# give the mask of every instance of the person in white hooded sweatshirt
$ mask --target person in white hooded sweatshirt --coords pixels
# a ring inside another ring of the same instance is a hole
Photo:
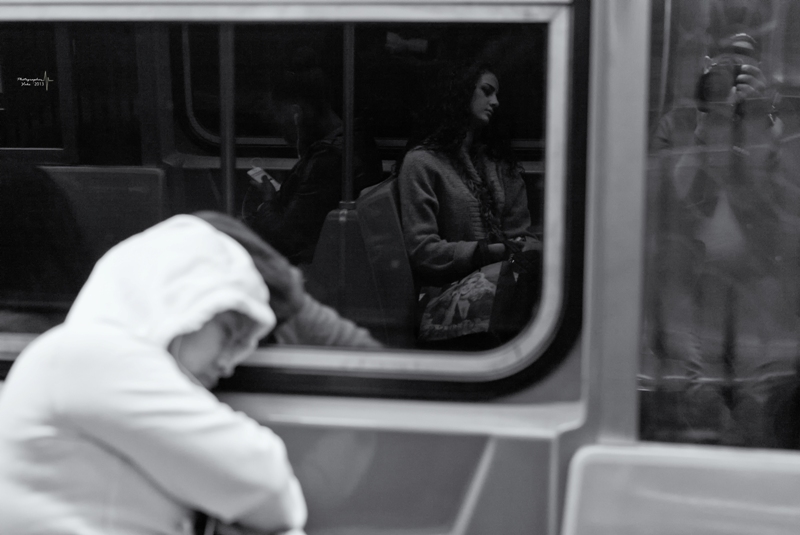
[[[268,305],[268,291],[248,252],[237,242],[198,217],[183,215],[174,217],[118,244],[99,260],[64,322],[33,341],[16,360],[0,393],[0,535],[136,535],[192,533],[194,511],[259,531],[301,530],[308,515],[302,491],[289,463],[283,442],[273,432],[221,402],[208,391],[220,377],[229,375],[275,325],[275,315]]]

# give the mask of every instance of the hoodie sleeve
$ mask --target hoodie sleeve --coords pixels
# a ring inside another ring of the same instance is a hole
[[[228,522],[235,521],[257,510],[259,519],[269,525],[252,526],[266,530],[302,528],[307,516],[306,504],[299,484],[291,468],[282,440],[270,430],[217,400],[211,393],[188,381],[166,351],[134,345],[130,350],[101,355],[96,351],[83,351],[62,368],[61,378],[54,390],[55,412],[72,425],[126,459],[178,502],[203,511]]]
[[[274,333],[278,344],[295,345],[319,345],[331,347],[350,347],[379,348],[383,345],[375,340],[367,330],[358,326],[350,320],[342,317],[333,309],[316,301],[306,293],[301,310],[275,329]]]
[[[443,237],[439,226],[440,202],[456,203],[461,201],[450,194],[439,197],[445,189],[444,173],[455,172],[443,167],[434,155],[424,150],[413,150],[406,155],[398,177],[398,187],[400,200],[402,224],[409,259],[416,273],[424,279],[443,282],[450,282],[468,274],[476,268],[473,260],[478,240],[448,240]]]

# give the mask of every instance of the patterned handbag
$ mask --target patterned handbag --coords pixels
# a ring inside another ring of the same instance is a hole
[[[420,303],[424,308],[420,324],[418,339],[424,342],[433,342],[452,339],[471,334],[482,333],[496,334],[501,340],[509,339],[520,331],[531,318],[541,293],[540,283],[541,275],[540,251],[515,252],[509,260],[489,264],[459,280],[442,287],[422,287]]]

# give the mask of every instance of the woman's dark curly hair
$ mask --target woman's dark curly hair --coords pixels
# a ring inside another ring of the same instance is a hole
[[[452,159],[456,159],[466,136],[471,122],[471,103],[475,88],[483,75],[487,73],[497,73],[489,63],[480,62],[465,66],[458,66],[445,75],[441,99],[435,105],[427,117],[436,118],[435,129],[421,144],[425,148],[442,152]],[[495,115],[489,125],[480,130],[479,137],[473,141],[473,147],[483,146],[488,156],[494,159],[513,162],[513,154],[511,150],[507,130],[502,127],[502,116]]]

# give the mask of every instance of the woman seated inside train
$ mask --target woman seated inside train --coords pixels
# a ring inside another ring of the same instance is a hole
[[[273,85],[267,99],[270,114],[278,124],[287,143],[297,151],[298,160],[278,189],[268,179],[250,186],[243,210],[245,221],[265,240],[281,252],[294,264],[310,264],[313,258],[314,250],[327,214],[337,208],[342,198],[343,166],[343,122],[333,109],[331,103],[331,85],[314,52],[305,47],[294,56],[292,69],[282,73]],[[357,120],[354,124],[354,186],[356,195],[362,188],[379,182],[382,178],[382,168],[375,143]]]
[[[442,122],[435,132],[406,154],[399,172],[398,183],[405,240],[413,269],[421,284],[442,284],[458,279],[487,264],[506,259],[514,249],[538,247],[539,243],[532,231],[525,186],[507,140],[500,139],[491,125],[499,107],[499,80],[488,65],[480,64],[469,67],[456,75],[449,94],[442,99]]]
[[[512,253],[538,249],[542,246],[532,231],[526,188],[508,142],[494,128],[499,108],[500,82],[488,64],[475,64],[453,73],[448,82],[448,90],[438,107],[442,116],[437,128],[420,144],[409,151],[403,159],[398,178],[402,222],[406,246],[414,275],[419,286],[434,285],[440,286],[460,279],[485,266],[508,259]]]
[[[191,533],[195,510],[260,531],[302,528],[306,518],[306,503],[280,437],[217,400],[208,390],[235,368],[276,323],[275,313],[268,305],[268,289],[245,248],[198,217],[180,214],[116,245],[99,260],[71,308],[65,322],[36,339],[20,354],[10,371],[0,397],[0,533],[130,534]]]

